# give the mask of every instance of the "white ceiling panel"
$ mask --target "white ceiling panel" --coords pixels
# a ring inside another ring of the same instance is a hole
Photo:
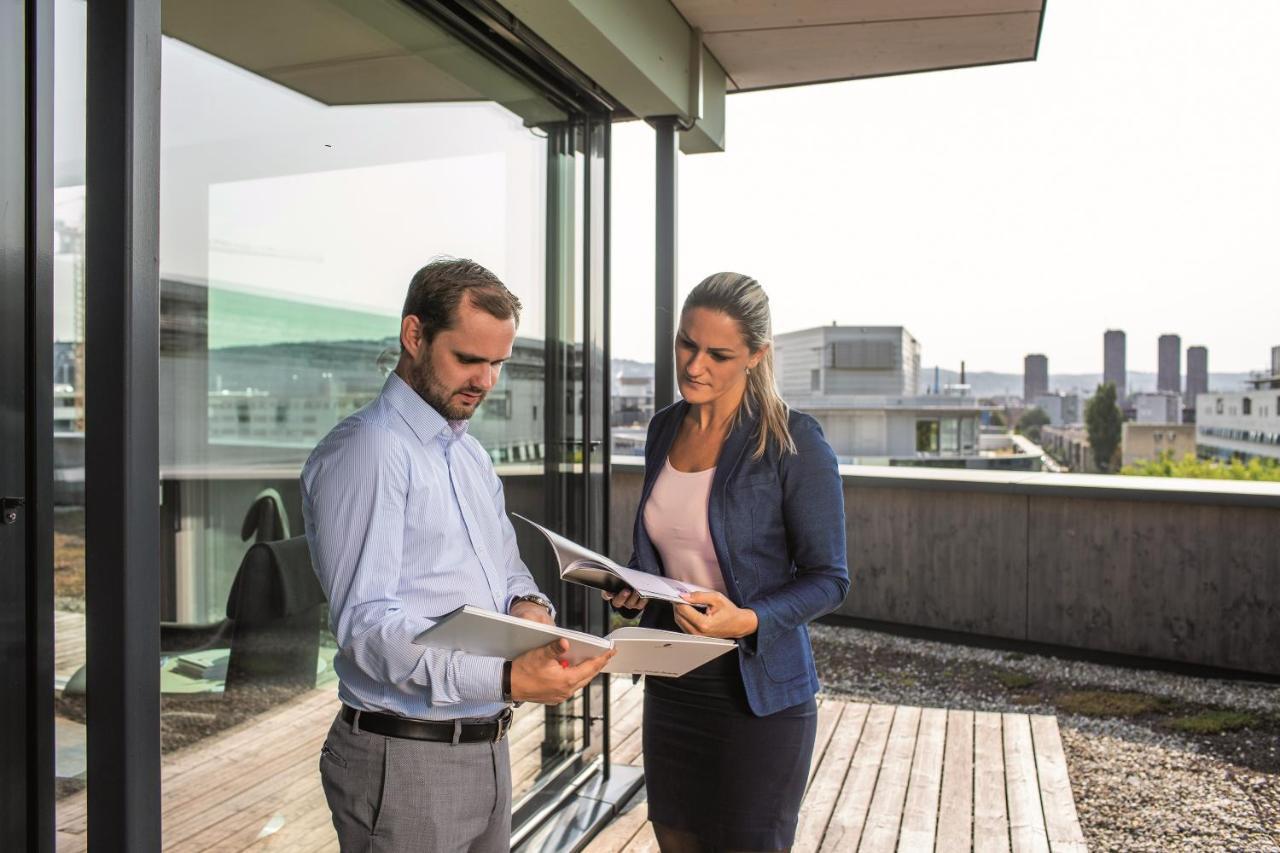
[[[671,0],[691,26],[702,29],[705,44],[729,74],[731,92],[932,70],[937,70],[1035,59],[1044,7],[1041,0],[773,0]]]

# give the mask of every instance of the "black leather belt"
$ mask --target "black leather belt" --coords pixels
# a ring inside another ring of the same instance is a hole
[[[498,742],[509,732],[513,714],[510,708],[505,709],[493,722],[485,723],[434,722],[418,720],[380,713],[360,711],[344,705],[341,712],[342,719],[348,723],[357,723],[360,730],[390,737],[447,743]]]

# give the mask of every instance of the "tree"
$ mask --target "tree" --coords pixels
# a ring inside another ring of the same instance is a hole
[[[1127,475],[1263,481],[1280,481],[1280,464],[1274,460],[1254,458],[1246,464],[1237,459],[1227,461],[1198,459],[1188,452],[1181,460],[1174,459],[1171,453],[1167,451],[1154,460],[1143,460],[1123,468],[1120,473]]]
[[[1017,423],[1017,431],[1038,444],[1041,437],[1041,428],[1051,422],[1049,415],[1042,409],[1038,407],[1033,407],[1023,412]]]
[[[1110,472],[1116,469],[1115,461],[1121,442],[1123,416],[1116,403],[1116,389],[1114,383],[1102,383],[1086,406],[1085,418],[1087,431],[1096,466],[1103,472]]]
[[[1003,427],[1007,425],[1007,421],[1002,413],[998,411],[992,411],[990,417],[990,425]]]

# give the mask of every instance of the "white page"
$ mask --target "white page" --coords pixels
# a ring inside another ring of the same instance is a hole
[[[681,593],[708,592],[712,590],[699,585],[672,579],[623,566],[516,513],[510,514],[539,530],[548,540],[556,557],[562,579],[614,593],[628,586],[646,598],[682,603]]]
[[[735,649],[737,644],[731,640],[695,636],[676,632],[635,627],[623,627],[608,635],[617,653],[604,668],[603,672],[677,677]]]
[[[570,629],[555,627],[467,605],[451,613],[413,639],[415,644],[435,648],[462,651],[474,655],[512,659],[523,653],[562,638],[569,641],[570,648],[565,657],[573,665],[603,653],[611,647],[610,640]]]

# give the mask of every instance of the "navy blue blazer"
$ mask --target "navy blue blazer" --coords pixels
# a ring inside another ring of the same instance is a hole
[[[739,640],[739,660],[750,708],[762,717],[807,701],[820,689],[806,623],[839,607],[849,591],[842,482],[836,457],[815,418],[792,410],[788,424],[799,453],[782,455],[772,443],[761,459],[753,459],[759,420],[744,413],[722,446],[711,488],[708,513],[710,533],[729,597],[736,605],[754,610],[760,623],[756,634]],[[644,508],[689,405],[682,400],[656,414],[648,427],[644,486],[634,525],[632,567],[663,575],[662,561],[643,524]],[[652,628],[659,616],[654,608],[645,609],[640,625]]]

